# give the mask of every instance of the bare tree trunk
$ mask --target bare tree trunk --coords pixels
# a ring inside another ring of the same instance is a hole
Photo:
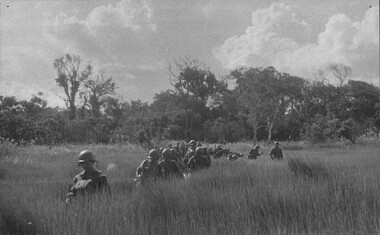
[[[69,119],[71,120],[75,119],[76,115],[76,110],[75,101],[71,101],[70,99],[70,104]]]
[[[267,119],[268,127],[268,141],[271,141],[272,137],[272,132],[275,120],[275,118],[279,110],[279,109],[278,105],[273,116],[272,120],[271,122],[269,118]]]
[[[269,119],[269,117],[267,122],[268,126],[268,137],[267,141],[271,141],[272,137],[273,122],[270,122]]]

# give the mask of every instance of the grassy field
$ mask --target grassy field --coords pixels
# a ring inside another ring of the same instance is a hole
[[[146,156],[146,151],[134,146],[115,145],[111,146],[61,146],[51,148],[38,146],[16,147],[0,144],[0,234],[253,234],[375,234],[380,232],[380,142],[374,141],[373,143],[353,145],[341,144],[329,144],[312,146],[301,143],[282,144],[285,160],[276,162],[270,161],[268,155],[271,146],[263,146],[264,155],[252,162],[242,158],[235,161],[214,160],[209,170],[196,173],[186,180],[163,181],[136,189],[133,182],[136,167]],[[106,174],[112,189],[112,196],[98,196],[86,201],[78,200],[69,206],[65,204],[64,199],[72,179],[80,170],[76,165],[78,152],[85,149],[91,149],[100,161],[98,168]],[[226,146],[233,150],[246,154],[252,145],[246,143],[240,143]]]

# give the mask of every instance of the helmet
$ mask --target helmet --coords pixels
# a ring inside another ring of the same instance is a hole
[[[172,153],[171,149],[167,148],[165,148],[162,153],[163,158],[166,159],[171,159],[172,157]]]
[[[86,150],[82,151],[79,155],[79,158],[78,163],[82,163],[87,161],[91,161],[96,162],[96,160],[93,154],[90,150]]]
[[[195,140],[191,140],[189,143],[189,145],[195,145],[196,143],[196,141]]]
[[[159,159],[160,157],[160,153],[158,149],[151,149],[148,154],[148,156],[154,159]]]
[[[261,146],[257,145],[256,144],[255,149],[259,149],[260,147]]]
[[[204,153],[204,152],[203,148],[199,147],[197,147],[195,151],[195,154],[198,155],[203,155]]]
[[[274,144],[277,146],[279,145],[279,142],[277,141],[276,140]]]

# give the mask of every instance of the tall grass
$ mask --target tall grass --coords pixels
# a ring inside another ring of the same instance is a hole
[[[233,162],[220,160],[214,161],[210,169],[192,174],[188,180],[159,181],[155,184],[145,185],[136,189],[132,183],[136,167],[146,156],[146,152],[135,146],[63,146],[50,149],[36,146],[18,148],[9,155],[0,159],[0,168],[4,172],[0,182],[0,234],[199,234],[282,234],[286,233],[309,234],[372,234],[380,232],[380,161],[378,153],[380,148],[377,144],[364,147],[358,147],[347,149],[338,148],[284,151],[285,157],[284,161],[271,161],[268,156],[262,155],[254,162],[243,158]],[[108,177],[112,190],[111,196],[107,195],[94,196],[89,199],[78,199],[68,206],[63,201],[72,177],[80,171],[76,166],[77,154],[84,149],[92,149],[100,161],[99,167]],[[242,152],[246,151],[247,145],[241,143],[233,146],[234,150]],[[262,146],[265,154],[270,146]]]

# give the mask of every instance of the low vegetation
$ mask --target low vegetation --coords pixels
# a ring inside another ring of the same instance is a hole
[[[285,161],[271,161],[267,155],[270,146],[262,145],[264,154],[255,161],[249,161],[245,158],[234,161],[215,160],[209,170],[194,173],[186,180],[161,181],[156,184],[135,188],[133,181],[136,167],[146,156],[146,151],[134,145],[116,145],[110,146],[98,145],[46,147],[41,146],[19,147],[2,147],[0,159],[0,234],[164,234],[281,234],[285,233],[308,234],[372,234],[380,232],[380,174],[379,143],[366,145],[337,145],[337,148],[325,148],[316,146],[292,150],[298,143],[283,145]],[[68,205],[63,201],[72,177],[80,171],[76,166],[77,154],[84,149],[92,149],[99,159],[99,167],[108,177],[112,190],[112,196],[95,196],[90,199],[79,199]],[[250,144],[239,143],[228,147],[246,154]]]

